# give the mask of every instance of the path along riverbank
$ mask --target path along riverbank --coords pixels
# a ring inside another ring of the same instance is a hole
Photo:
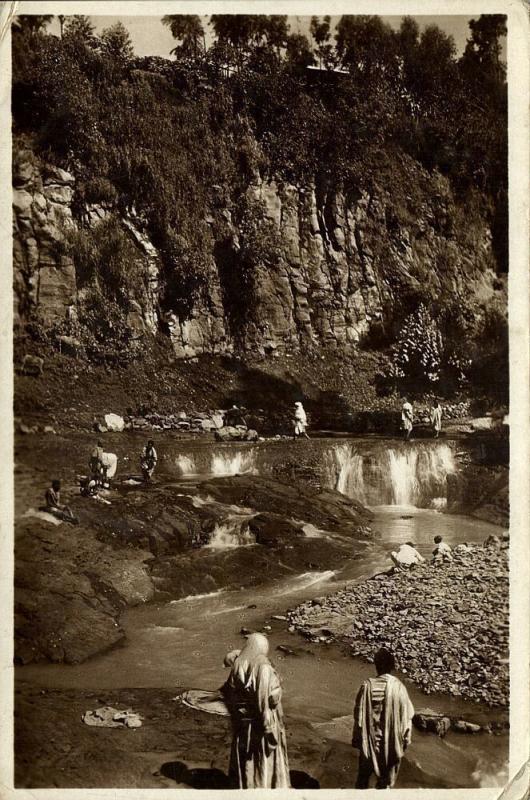
[[[507,706],[509,689],[508,542],[497,537],[490,537],[483,545],[469,545],[469,552],[455,551],[453,561],[437,564],[426,562],[406,571],[395,569],[333,594],[303,603],[287,614],[290,624],[308,639],[341,642],[349,648],[351,654],[372,661],[377,647],[386,646],[395,653],[398,670],[420,686],[425,693],[446,693],[467,698],[493,706]]]

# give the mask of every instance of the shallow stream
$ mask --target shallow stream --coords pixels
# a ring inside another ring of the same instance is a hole
[[[434,535],[441,534],[448,543],[483,541],[491,533],[499,534],[499,527],[467,517],[444,514],[434,508],[418,508],[412,503],[419,501],[441,508],[444,504],[444,480],[456,467],[451,449],[446,445],[391,449],[378,445],[376,455],[372,449],[353,448],[350,442],[334,444],[328,459],[329,484],[364,502],[380,499],[386,505],[372,505],[376,547],[369,547],[334,572],[305,572],[245,590],[225,591],[130,609],[120,619],[127,636],[125,645],[77,666],[53,665],[30,665],[18,669],[18,678],[52,688],[114,689],[127,687],[194,688],[215,689],[227,678],[222,659],[227,651],[243,646],[242,627],[255,630],[270,624],[271,654],[284,682],[284,705],[287,717],[307,720],[328,738],[349,743],[351,736],[351,712],[354,696],[361,681],[373,673],[373,665],[345,656],[337,646],[309,644],[297,634],[289,633],[284,620],[270,620],[306,599],[336,591],[350,581],[360,581],[390,566],[389,553],[400,543],[413,539],[422,555],[430,555]],[[417,733],[407,757],[444,786],[449,769],[452,783],[467,786],[503,785],[507,772],[507,736],[480,735],[473,737],[450,733],[445,739]],[[201,447],[198,453],[182,453],[168,458],[165,471],[179,474],[200,485],[203,478],[240,471],[267,471],[257,448],[211,450]],[[496,714],[471,702],[445,696],[426,696],[412,684],[407,683],[415,709],[428,707],[448,714],[493,719]],[[241,523],[252,509],[232,509],[233,535],[229,523],[222,528],[214,547],[250,546]],[[306,537],[325,537],[331,534],[306,525]],[[294,656],[276,649],[280,644],[296,650]]]

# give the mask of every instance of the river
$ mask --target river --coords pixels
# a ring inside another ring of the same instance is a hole
[[[336,571],[309,571],[243,590],[224,591],[131,608],[122,615],[121,623],[126,633],[126,645],[76,666],[31,664],[17,670],[19,679],[50,688],[117,689],[131,687],[167,688],[188,687],[214,689],[222,683],[226,674],[222,664],[225,653],[242,645],[241,627],[257,631],[267,624],[272,656],[283,678],[287,724],[290,717],[307,720],[329,738],[349,743],[353,697],[361,681],[374,672],[370,664],[345,656],[337,646],[311,644],[287,630],[285,621],[271,619],[304,600],[340,589],[348,582],[361,581],[389,566],[388,553],[399,543],[412,540],[426,557],[431,553],[433,536],[440,533],[448,543],[482,541],[499,527],[467,517],[442,513],[446,476],[457,469],[452,449],[447,445],[419,445],[408,448],[370,443],[335,442],[323,452],[329,483],[347,494],[371,505],[376,546],[353,558],[345,557],[343,565]],[[408,757],[443,786],[449,768],[453,783],[463,786],[504,785],[507,773],[507,736],[464,737],[451,733],[444,739],[417,733]],[[166,455],[165,471],[169,477],[173,472],[197,485],[213,475],[271,471],[270,450],[258,446],[238,449],[202,446]],[[416,709],[426,707],[449,714],[494,719],[493,712],[463,699],[423,694],[410,681],[407,685]],[[257,547],[245,534],[245,515],[250,509],[233,509],[213,545],[221,549],[239,546]],[[334,537],[338,535],[306,525],[307,537]],[[295,650],[296,655],[287,655],[276,648],[281,644]],[[199,502],[215,504],[213,499],[204,496]],[[417,507],[416,503],[428,504],[428,508]]]

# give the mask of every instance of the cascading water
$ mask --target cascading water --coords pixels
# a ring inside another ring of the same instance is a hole
[[[255,537],[251,534],[248,524],[253,515],[249,515],[232,515],[223,521],[216,524],[213,533],[207,546],[212,549],[224,549],[251,545],[255,543]]]
[[[349,445],[340,445],[335,450],[335,456],[339,469],[336,485],[336,489],[347,496],[356,497],[361,502],[365,502],[363,466],[363,455],[353,451]]]
[[[392,504],[403,506],[414,505],[420,489],[420,482],[418,474],[418,453],[414,449],[407,452],[401,452],[390,449],[388,453],[390,483],[392,491]]]
[[[256,454],[254,449],[241,451],[217,453],[213,455],[211,461],[211,473],[216,476],[231,476],[241,474],[257,474],[256,463]]]
[[[182,475],[194,475],[197,471],[196,466],[194,461],[191,457],[179,454],[176,459],[176,464],[180,471]]]
[[[330,449],[325,456],[325,465],[329,484],[344,494],[367,505],[424,506],[443,507],[447,492],[447,476],[455,472],[456,467],[452,450],[447,444],[421,444],[406,444],[401,447],[379,449],[369,453],[360,453],[351,444],[341,444]]]

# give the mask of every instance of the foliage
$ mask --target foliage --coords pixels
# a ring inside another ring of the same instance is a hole
[[[170,28],[172,36],[181,43],[170,52],[178,58],[197,58],[201,52],[206,50],[204,29],[199,16],[195,15],[167,15],[162,18],[162,23]]]
[[[130,298],[134,297],[145,282],[147,266],[145,261],[131,241],[115,217],[111,216],[92,227],[69,232],[67,240],[70,252],[73,258],[76,271],[77,282],[79,287],[89,286],[97,288],[99,292],[124,310],[129,308]]]
[[[507,110],[505,71],[500,54],[506,18],[488,15],[471,21],[468,47],[459,60],[452,39],[434,25],[420,31],[414,20],[405,17],[396,32],[378,16],[343,15],[333,31],[328,17],[311,20],[311,39],[290,31],[285,15],[211,15],[214,43],[205,48],[203,20],[193,15],[167,15],[162,21],[176,38],[175,59],[134,58],[129,34],[119,22],[97,36],[87,16],[64,17],[62,39],[46,34],[47,19],[19,22],[13,34],[13,113],[15,132],[32,134],[43,157],[76,172],[78,202],[114,202],[118,212],[133,210],[163,257],[164,308],[188,315],[203,298],[211,267],[211,254],[217,243],[231,251],[218,219],[224,209],[233,209],[234,224],[240,231],[236,264],[250,294],[258,269],[274,269],[277,259],[275,235],[261,210],[241,199],[257,171],[302,184],[311,182],[323,194],[330,185],[354,193],[388,179],[381,172],[380,153],[418,160],[426,169],[445,172],[463,209],[474,194],[491,217],[495,249],[501,270],[507,268]],[[120,286],[129,279],[124,259],[96,259],[90,236],[85,230],[78,258],[80,274],[98,282],[102,292],[121,304]],[[449,356],[455,353],[442,312],[436,322],[442,334],[445,363],[435,364],[438,352],[414,366],[423,376],[457,374],[457,366],[449,367]],[[404,300],[403,317],[428,299],[426,290]],[[123,240],[112,241],[124,252]],[[306,70],[317,62],[321,70]]]
[[[441,332],[436,322],[425,305],[421,304],[416,311],[405,319],[397,342],[393,348],[393,358],[391,370],[391,377],[417,383],[421,386],[429,383],[434,384],[440,380],[444,347]]]

